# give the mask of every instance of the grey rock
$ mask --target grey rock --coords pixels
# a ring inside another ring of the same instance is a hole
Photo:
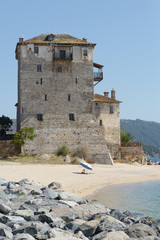
[[[75,219],[75,220],[66,224],[64,229],[72,231],[74,233],[78,232],[80,228],[81,225],[85,223],[86,223],[86,221],[81,219]]]
[[[43,192],[44,197],[51,199],[57,199],[58,198],[58,194],[55,190],[49,189],[45,189]]]
[[[1,203],[0,204],[0,212],[4,214],[8,214],[11,210],[11,208],[5,204]]]
[[[0,185],[5,186],[7,186],[8,182],[4,179],[0,178]]]
[[[84,204],[87,203],[87,200],[73,193],[63,192],[59,192],[59,194],[58,195],[60,200],[70,201],[74,201],[80,204]]]
[[[79,226],[79,228],[83,233],[86,237],[88,237],[93,236],[96,231],[97,228],[99,224],[99,221],[97,220],[93,220],[85,222],[83,224]]]
[[[60,184],[56,182],[51,182],[48,186],[48,188],[55,190],[56,189],[60,189],[61,188],[61,184]]]
[[[19,181],[19,185],[23,186],[24,184],[31,185],[32,185],[32,182],[30,180],[26,179],[23,179]]]
[[[115,210],[111,210],[110,215],[115,218],[121,221],[121,220],[125,218],[125,215],[119,210],[113,209]]]
[[[85,204],[82,204],[78,206],[76,206],[72,208],[73,212],[79,216],[79,218],[86,219],[84,220],[90,219],[93,215],[102,213],[106,213],[106,209],[105,208],[102,204],[97,201],[93,201],[93,202]]]
[[[42,194],[42,190],[38,189],[33,189],[33,191],[32,189],[30,193],[33,195],[38,195]]]
[[[111,232],[103,231],[105,232],[102,232],[98,234],[91,238],[91,240],[103,240],[101,239],[110,240],[125,240],[130,239],[123,231]]]
[[[23,217],[26,221],[30,221],[34,219],[34,213],[31,209],[28,209],[24,210],[17,210],[13,212],[12,213],[13,216],[18,216]]]
[[[12,229],[7,226],[4,224],[0,223],[0,236],[6,237],[7,238],[12,239],[13,235],[12,233]]]
[[[157,236],[157,234],[150,226],[140,223],[136,224],[129,226],[126,230],[125,228],[125,232],[129,237],[136,238],[152,236]]]
[[[73,233],[72,233],[68,231],[63,230],[59,228],[52,228],[52,230],[51,228],[48,234],[48,235],[50,238],[65,239],[70,239],[70,238],[74,240],[75,238],[77,240],[76,236],[74,239],[74,237]]]
[[[9,216],[3,215],[5,216],[0,217],[0,222],[4,223],[5,224],[8,222],[20,223],[25,222],[24,218],[19,216]]]
[[[35,238],[29,234],[23,233],[25,234],[16,234],[13,238],[13,240],[35,240]]]
[[[27,233],[34,237],[38,232],[35,226],[33,225],[25,225],[27,226],[23,226],[13,231],[13,235],[24,233]]]
[[[66,222],[68,223],[76,219],[77,217],[78,219],[78,215],[74,213],[70,212],[70,213],[63,214],[62,213],[60,217]]]
[[[43,223],[47,222],[46,223],[50,224],[51,227],[55,227],[62,228],[64,227],[66,223],[59,217],[56,216],[49,213],[47,214],[42,214],[38,216],[39,221],[43,222]]]
[[[79,204],[74,201],[71,201],[59,200],[59,202],[67,205],[70,207],[73,207],[79,205]]]
[[[104,219],[100,220],[99,225],[98,223],[97,231],[95,232],[99,233],[97,232],[108,231],[108,232],[115,231],[123,231],[124,228],[126,228],[126,225],[122,222],[116,219],[111,216],[106,216]]]

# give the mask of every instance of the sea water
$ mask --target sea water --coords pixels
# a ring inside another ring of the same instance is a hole
[[[106,207],[114,209],[118,209],[124,211],[128,210],[133,213],[137,215],[144,216],[148,216],[153,218],[156,220],[160,220],[160,181],[149,181],[147,182],[135,183],[112,185],[104,187],[99,190],[98,190],[86,197],[90,200],[96,199],[106,206]]]

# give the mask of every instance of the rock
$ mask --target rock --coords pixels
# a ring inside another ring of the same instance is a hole
[[[7,216],[3,215],[5,216],[0,217],[0,222],[5,224],[9,222],[20,223],[25,222],[24,218],[19,216]]]
[[[54,225],[54,227],[58,227],[63,228],[65,226],[65,222],[59,217],[56,216],[49,213],[47,214],[40,214],[38,217],[39,221],[43,222],[43,223],[45,222],[49,224],[53,223],[52,224],[52,228]]]
[[[75,219],[75,220],[70,222],[66,224],[65,229],[67,230],[68,229],[72,231],[73,233],[77,233],[75,232],[79,231],[81,225],[85,223],[86,223],[86,221],[81,219]]]
[[[4,214],[8,214],[11,210],[11,208],[5,204],[1,203],[0,204],[0,212]]]
[[[27,185],[32,185],[32,182],[30,180],[26,179],[23,179],[21,180],[17,183],[20,183],[18,184],[22,186],[26,184]]]
[[[61,214],[61,216],[60,216],[64,221],[68,223],[76,219],[77,217],[78,219],[78,215],[75,214],[71,212],[72,213]]]
[[[109,232],[114,231],[122,231],[125,227],[126,229],[126,225],[122,222],[116,219],[111,216],[106,216],[106,218],[102,219],[99,223],[97,228],[97,232],[96,230],[97,234],[98,232],[107,231]]]
[[[121,220],[125,218],[125,216],[121,211],[114,209],[115,210],[111,210],[110,215],[115,218],[121,221]]]
[[[13,235],[15,235],[23,233],[27,233],[32,236],[34,237],[38,232],[35,226],[31,225],[25,225],[27,226],[23,226],[13,231]]]
[[[25,233],[22,234],[16,234],[13,238],[13,240],[34,240],[36,239],[29,234]]]
[[[135,224],[128,227],[125,231],[125,232],[129,237],[136,238],[152,236],[157,236],[157,234],[150,226],[140,223],[136,224]]]
[[[56,239],[54,238],[56,238],[60,240],[61,239],[70,239],[70,238],[74,240],[78,240],[76,239],[78,238],[74,237],[74,234],[68,231],[63,230],[59,228],[53,228],[51,229],[50,229],[49,233],[49,237],[52,238]]]
[[[8,182],[4,179],[0,178],[0,185],[5,186],[9,185],[8,184]]]
[[[73,207],[78,205],[79,204],[74,201],[71,201],[59,200],[59,202],[67,205],[70,207]]]
[[[0,223],[0,236],[6,237],[7,238],[12,239],[13,235],[12,233],[12,229],[7,226],[4,224]]]
[[[86,237],[88,237],[93,236],[96,231],[97,228],[99,224],[99,221],[97,220],[93,220],[85,222],[83,224],[79,226],[79,228],[83,233]]]
[[[46,198],[52,199],[56,199],[60,196],[59,195],[55,190],[49,189],[45,189],[43,192],[43,196]]]
[[[56,189],[60,189],[61,188],[61,184],[56,182],[51,182],[48,186],[48,188],[55,190]]]
[[[73,193],[63,192],[59,192],[59,194],[58,195],[60,200],[70,201],[74,201],[79,204],[83,204],[87,203],[87,200]]]
[[[124,240],[131,239],[127,236],[128,235],[123,232],[124,231],[109,232],[106,231],[102,232],[96,235],[92,238],[90,239],[93,240],[103,240],[101,239],[110,240]]]
[[[72,208],[73,212],[79,216],[79,218],[84,219],[86,220],[91,218],[93,215],[102,213],[106,213],[106,209],[105,208],[102,204],[97,201],[92,201],[91,203],[83,204],[82,204],[78,206],[76,206]]]
[[[23,217],[26,221],[30,221],[34,219],[34,213],[31,209],[27,209],[25,210],[17,210],[12,213],[12,216],[19,216]]]

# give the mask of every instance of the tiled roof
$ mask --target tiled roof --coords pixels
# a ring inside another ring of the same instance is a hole
[[[57,45],[64,45],[62,44],[69,45],[83,45],[90,46],[94,46],[97,44],[91,43],[86,41],[86,39],[81,39],[83,40],[74,37],[68,34],[52,33],[48,33],[46,34],[42,34],[40,35],[25,41],[22,43],[17,43],[24,45],[30,43],[46,45],[54,44]],[[47,37],[50,36],[54,39],[52,40],[48,40]]]
[[[120,103],[122,102],[115,99],[107,97],[102,95],[96,94],[94,94],[94,102],[99,102],[114,103]]]

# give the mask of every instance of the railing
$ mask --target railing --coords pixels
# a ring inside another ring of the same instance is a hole
[[[55,52],[53,55],[53,60],[72,60],[72,53],[66,53],[63,55],[62,56],[59,52]]]
[[[94,72],[94,79],[95,81],[99,81],[103,79],[103,72]]]

